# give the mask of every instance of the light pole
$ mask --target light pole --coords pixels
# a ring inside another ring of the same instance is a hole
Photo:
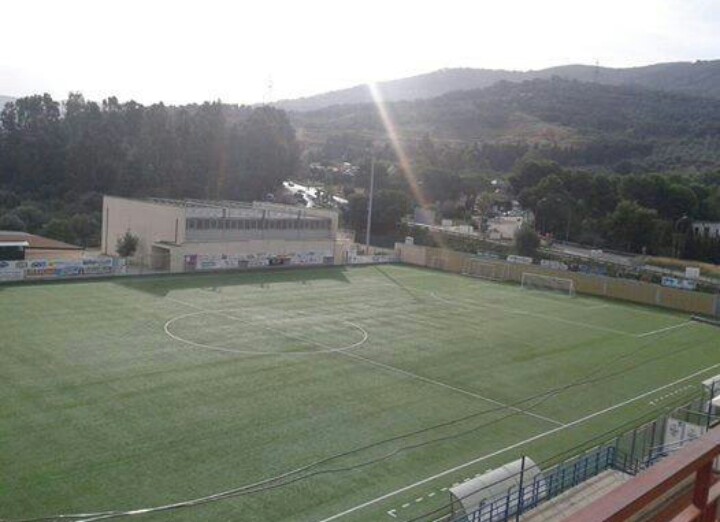
[[[367,217],[366,230],[366,236],[365,241],[366,249],[369,249],[370,243],[371,231],[372,217],[372,213],[374,190],[374,170],[375,163],[374,152],[371,153],[370,176],[369,194],[368,201]]]

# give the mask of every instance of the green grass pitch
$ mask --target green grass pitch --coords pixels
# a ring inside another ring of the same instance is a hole
[[[448,486],[526,454],[539,462],[698,392],[700,381],[720,372],[718,330],[666,311],[580,296],[574,298],[407,266],[350,267],[260,273],[182,276],[0,287],[0,519],[12,520],[46,515],[139,509],[195,498],[258,482],[310,465],[303,471],[240,496],[176,511],[144,515],[141,520],[344,521],[405,521],[448,501]],[[523,402],[518,401],[564,386],[555,393]],[[314,462],[353,450],[357,451],[311,466]]]

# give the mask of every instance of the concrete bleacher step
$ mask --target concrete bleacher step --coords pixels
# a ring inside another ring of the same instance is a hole
[[[562,520],[621,485],[633,476],[614,470],[608,470],[596,476],[550,500],[521,516],[522,522],[546,522]]]

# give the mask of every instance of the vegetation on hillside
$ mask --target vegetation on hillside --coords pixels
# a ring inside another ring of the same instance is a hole
[[[503,82],[482,90],[454,92],[434,99],[388,104],[387,109],[405,142],[417,141],[427,134],[435,141],[452,143],[455,147],[470,148],[469,153],[477,154],[478,150],[499,148],[514,152],[508,160],[499,164],[486,155],[490,167],[505,171],[530,150],[536,155],[570,166],[591,166],[622,173],[691,168],[700,172],[720,168],[720,100],[708,99],[631,87],[619,87],[555,79],[518,83]],[[317,141],[327,143],[339,136],[345,141],[384,140],[386,131],[374,105],[366,104],[331,107],[323,110],[292,115],[294,125]]]

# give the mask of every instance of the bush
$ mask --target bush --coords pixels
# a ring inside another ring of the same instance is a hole
[[[139,240],[138,236],[134,235],[128,230],[125,235],[118,239],[117,243],[116,248],[117,253],[122,257],[129,257],[133,255],[136,251],[138,246]]]
[[[534,229],[530,226],[524,223],[515,235],[515,249],[519,255],[530,257],[535,257],[538,248],[540,244],[540,238]]]

